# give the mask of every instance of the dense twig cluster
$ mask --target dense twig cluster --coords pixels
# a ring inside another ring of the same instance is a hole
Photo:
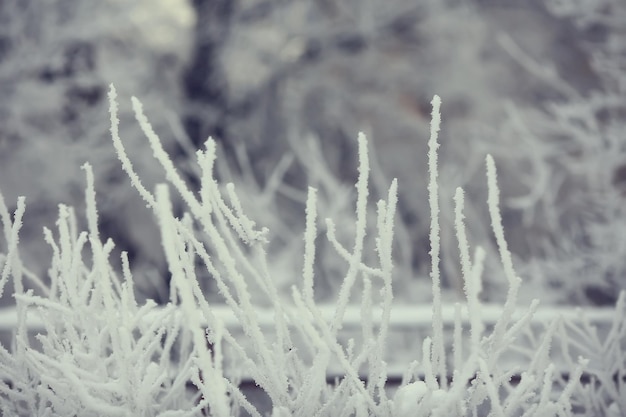
[[[313,296],[317,237],[316,189],[308,190],[301,285],[294,286],[289,297],[279,292],[268,267],[265,249],[267,232],[244,213],[233,183],[222,187],[213,176],[216,146],[210,139],[197,154],[201,187],[198,193],[191,192],[163,149],[138,100],[132,99],[136,118],[169,182],[149,192],[135,171],[120,139],[116,91],[112,85],[109,92],[112,140],[124,170],[157,219],[171,276],[170,303],[158,310],[153,301],[139,306],[135,299],[127,254],[122,254],[123,279],[119,279],[108,261],[114,242],[100,240],[93,175],[88,164],[84,166],[87,178],[86,209],[88,231],[79,232],[72,208],[60,205],[57,237],[47,228],[44,235],[53,252],[49,286],[27,272],[21,263],[17,243],[25,206],[22,198],[12,219],[3,201],[0,207],[7,249],[2,258],[1,287],[13,277],[18,318],[13,350],[0,349],[0,411],[6,416],[195,416],[206,411],[215,416],[262,415],[238,387],[238,369],[243,368],[270,397],[274,416],[463,416],[467,415],[524,416],[574,415],[573,403],[583,410],[625,410],[622,379],[626,366],[621,346],[626,336],[625,315],[618,313],[607,340],[586,337],[595,331],[589,325],[578,327],[558,318],[548,325],[543,335],[528,347],[518,343],[526,335],[538,302],[533,302],[520,318],[513,314],[521,281],[515,272],[502,227],[495,163],[487,156],[488,209],[509,289],[505,305],[492,330],[482,324],[480,293],[485,251],[477,246],[472,257],[465,230],[462,189],[456,191],[455,223],[467,302],[455,306],[452,356],[445,349],[439,278],[439,199],[437,187],[437,139],[440,121],[438,96],[434,96],[430,147],[431,265],[434,297],[433,334],[423,341],[421,361],[409,364],[402,384],[392,398],[386,389],[387,367],[385,360],[392,302],[392,248],[397,185],[393,180],[385,198],[377,203],[375,236],[367,236],[369,163],[366,137],[359,134],[359,160],[354,241],[349,245],[337,238],[333,219],[326,219],[326,239],[347,265],[331,321],[325,321]],[[202,291],[198,264],[214,280],[221,296],[241,324],[245,337],[237,338],[217,316]],[[362,345],[338,341],[349,302],[354,298],[358,281],[361,291]],[[589,357],[599,345],[613,362],[591,370],[602,384],[602,389],[583,387],[578,382],[589,359],[572,359],[579,354]],[[561,380],[550,358],[551,345],[558,341],[570,368],[569,382]],[[259,293],[275,315],[272,332],[262,330],[257,312]],[[26,322],[29,314],[39,315],[46,329],[31,343]],[[520,350],[530,359],[525,369],[509,367],[503,356]],[[170,185],[180,194],[188,210],[177,218],[170,200]],[[329,386],[325,373],[332,361],[340,366],[344,376]],[[464,347],[462,315],[469,316],[470,347]],[[40,288],[41,296],[23,288],[23,278],[33,279]],[[374,240],[376,257],[364,257],[365,238]],[[513,373],[521,376],[515,385],[510,381]],[[380,283],[379,295],[373,292],[373,283]],[[617,311],[625,307],[622,295]],[[365,369],[367,382],[359,377]]]

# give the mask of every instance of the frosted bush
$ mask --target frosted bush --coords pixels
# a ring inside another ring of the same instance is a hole
[[[52,252],[48,285],[24,268],[19,255],[18,236],[26,206],[20,197],[13,217],[0,199],[0,213],[6,245],[1,261],[0,289],[11,279],[15,288],[17,323],[12,351],[0,347],[0,411],[6,416],[198,416],[207,413],[214,416],[262,415],[238,387],[242,368],[270,398],[273,416],[569,416],[599,410],[614,414],[625,411],[622,379],[626,369],[623,352],[626,335],[624,307],[626,296],[622,293],[612,329],[605,338],[598,337],[588,322],[581,327],[562,318],[554,319],[536,336],[529,324],[539,305],[536,300],[519,316],[514,306],[521,284],[504,236],[494,160],[487,156],[488,210],[508,289],[506,300],[492,328],[484,326],[480,296],[486,251],[468,244],[464,215],[464,192],[456,189],[454,217],[466,302],[455,306],[452,352],[448,347],[443,327],[439,263],[439,205],[437,160],[440,98],[435,95],[429,145],[429,201],[431,209],[431,276],[433,284],[432,336],[423,339],[421,357],[408,365],[402,384],[392,397],[386,388],[388,366],[383,357],[387,349],[392,301],[392,252],[398,185],[392,180],[385,197],[376,203],[374,235],[366,235],[370,168],[365,134],[358,137],[359,160],[353,241],[346,243],[337,238],[335,221],[326,218],[326,239],[347,265],[330,320],[325,320],[315,299],[315,259],[317,255],[317,189],[308,188],[301,279],[287,294],[280,292],[266,262],[267,230],[244,213],[234,184],[219,185],[214,176],[216,145],[210,138],[196,155],[200,174],[200,191],[192,193],[174,166],[136,98],[131,99],[135,116],[169,182],[148,190],[136,172],[120,138],[116,89],[111,85],[109,93],[112,138],[116,152],[133,185],[157,219],[171,279],[168,305],[158,308],[152,300],[141,305],[134,299],[132,275],[127,255],[122,253],[122,277],[109,264],[114,242],[99,235],[93,170],[85,163],[86,184],[86,231],[80,232],[74,210],[61,204],[56,233],[44,228],[44,237]],[[244,337],[236,336],[217,315],[201,289],[201,279],[213,279],[220,294],[243,329]],[[360,302],[363,342],[359,345],[338,342],[350,300]],[[557,342],[569,368],[569,379],[564,381],[550,355]],[[273,315],[272,332],[260,327],[259,298]],[[37,315],[46,330],[30,340],[27,319]],[[585,368],[599,347],[612,361],[595,368]],[[181,215],[174,214],[169,188],[177,191],[187,208]],[[343,372],[334,385],[326,383],[326,371],[335,362]],[[505,357],[512,353],[528,357],[524,367],[512,366]],[[579,380],[585,369],[601,383],[581,386]],[[365,256],[366,240],[374,240],[375,256]],[[40,296],[25,287],[26,278],[40,290]],[[469,322],[469,340],[463,337],[463,321]],[[510,381],[514,374],[521,376],[517,384]]]

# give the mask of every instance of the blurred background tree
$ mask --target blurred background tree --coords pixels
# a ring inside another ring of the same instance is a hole
[[[443,121],[441,157],[443,277],[451,299],[457,298],[461,290],[450,203],[456,186],[465,187],[469,238],[494,252],[487,215],[482,209],[486,194],[483,163],[487,151],[498,161],[508,241],[526,282],[526,299],[542,294],[544,302],[611,304],[619,286],[626,289],[626,245],[624,225],[624,93],[625,7],[619,0],[598,2],[481,0],[389,0],[215,0],[103,1],[53,0],[42,6],[33,1],[6,0],[0,3],[0,187],[9,203],[25,192],[29,202],[22,240],[24,256],[44,271],[48,248],[39,244],[43,224],[51,225],[59,201],[81,207],[83,180],[78,167],[88,159],[96,169],[103,236],[112,236],[120,249],[129,250],[143,296],[166,300],[167,276],[151,215],[128,186],[111,148],[103,92],[112,81],[122,96],[140,96],[163,142],[194,185],[193,153],[210,135],[220,143],[224,158],[218,174],[244,190],[246,210],[273,232],[270,254],[276,279],[287,287],[300,270],[305,185],[320,188],[320,217],[352,214],[356,170],[355,139],[360,129],[368,133],[375,158],[373,193],[381,192],[392,177],[399,177],[400,199],[396,255],[398,298],[425,300],[429,299],[427,234],[429,214],[426,197],[426,146],[431,98],[434,92],[443,98]],[[145,141],[130,121],[129,109],[123,107],[122,133],[141,174],[152,184],[161,180]],[[320,298],[329,298],[335,291],[338,263],[320,246],[318,270]],[[504,280],[495,261],[490,264],[484,296],[489,301],[502,301]],[[351,240],[351,230],[338,230],[343,241]]]

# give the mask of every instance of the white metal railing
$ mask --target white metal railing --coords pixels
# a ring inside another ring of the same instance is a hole
[[[403,334],[404,344],[388,341],[390,353],[388,359],[388,378],[400,379],[407,366],[407,358],[416,359],[418,355],[415,349],[419,349],[422,339],[431,334],[433,309],[431,305],[395,305],[391,310],[389,331],[390,339],[393,334]],[[583,317],[600,331],[610,328],[615,312],[614,308],[590,308],[584,309],[558,306],[560,307],[545,307],[537,310],[530,321],[531,328],[540,331],[556,317],[560,317],[571,322],[579,322]],[[240,323],[230,308],[224,305],[212,306],[214,315],[235,335],[243,335],[243,331]],[[360,306],[349,306],[345,313],[342,333],[347,339],[352,334],[359,334],[362,322]],[[7,333],[16,328],[17,322],[17,313],[15,308],[0,309],[0,334],[6,334],[1,340],[7,341]],[[486,304],[481,307],[483,325],[487,327],[493,326],[503,311],[502,305]],[[274,322],[274,312],[269,309],[259,308],[255,316],[265,332],[271,332]],[[454,325],[455,309],[453,305],[443,305],[442,312],[444,330],[451,333]],[[27,316],[27,328],[34,333],[44,331],[44,325],[33,308]],[[320,314],[327,322],[331,322],[335,311],[333,305],[319,305]],[[372,310],[372,324],[378,327],[382,315],[380,307]],[[331,363],[328,370],[329,377],[341,374],[341,366]],[[461,308],[461,321],[465,330],[470,326],[466,308]],[[521,317],[527,310],[523,308],[518,308],[513,316]],[[150,320],[151,314],[146,314],[146,320]],[[412,343],[405,343],[408,338]],[[244,374],[242,379],[248,378]]]
[[[614,308],[577,308],[557,306],[539,308],[532,317],[531,324],[538,325],[549,323],[553,318],[560,317],[570,320],[577,321],[581,319],[581,312],[592,323],[600,325],[610,324],[615,313]],[[432,318],[432,306],[427,304],[418,306],[406,305],[397,305],[392,307],[390,319],[390,329],[430,329]],[[212,306],[215,316],[222,320],[225,326],[232,330],[240,329],[241,325],[230,308],[224,305]],[[14,307],[0,308],[0,331],[10,331],[17,326],[17,313]],[[493,325],[504,310],[501,305],[489,304],[484,304],[481,308],[483,322],[486,326]],[[357,328],[361,326],[361,311],[360,306],[348,306],[344,316],[344,329]],[[274,311],[264,308],[258,308],[256,315],[261,327],[266,328],[273,326]],[[33,308],[27,316],[27,325],[30,330],[37,331],[44,329],[43,324]],[[444,326],[451,327],[454,321],[454,305],[443,305],[442,311]],[[330,323],[334,314],[334,305],[319,305],[321,316]],[[377,326],[380,322],[381,308],[375,308],[372,312],[372,323]],[[467,310],[463,308],[461,314],[463,324],[468,325]],[[527,311],[523,308],[518,308],[514,316],[520,317]],[[145,317],[149,318],[150,314]]]

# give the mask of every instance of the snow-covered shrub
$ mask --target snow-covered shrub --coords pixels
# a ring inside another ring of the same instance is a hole
[[[588,415],[618,416],[626,414],[626,291],[622,291],[618,297],[613,322],[608,330],[601,332],[582,315],[582,320],[575,323],[565,321],[560,324],[559,334],[561,349],[565,352],[564,357],[569,359],[565,366],[572,366],[571,357],[577,355],[582,355],[590,360],[586,371],[590,379],[589,383],[575,388],[573,406],[578,407]]]
[[[158,184],[153,193],[144,186],[122,144],[116,90],[110,86],[111,136],[122,166],[159,224],[162,244],[171,275],[170,302],[160,309],[151,300],[140,306],[134,297],[128,256],[122,252],[123,277],[118,277],[109,260],[114,244],[110,239],[103,242],[99,232],[92,166],[84,165],[87,180],[86,207],[87,231],[80,232],[74,210],[61,204],[56,234],[45,228],[44,236],[53,253],[48,285],[24,268],[19,254],[18,237],[25,209],[24,199],[19,197],[13,217],[1,199],[0,210],[6,247],[2,256],[0,288],[13,279],[18,317],[12,349],[0,348],[0,412],[8,416],[198,416],[207,412],[212,416],[261,415],[237,386],[242,368],[270,398],[274,416],[468,416],[472,415],[525,416],[567,416],[601,410],[612,416],[624,411],[623,392],[625,328],[624,295],[620,298],[613,327],[606,337],[596,336],[591,325],[580,327],[556,318],[526,349],[518,341],[530,331],[528,325],[539,304],[535,300],[520,317],[513,314],[522,280],[515,273],[502,226],[495,163],[487,156],[488,211],[508,287],[507,299],[493,328],[487,329],[482,320],[480,295],[485,253],[480,246],[470,249],[464,218],[464,192],[459,188],[456,193],[454,215],[466,302],[455,307],[452,353],[448,350],[443,330],[440,273],[438,166],[439,96],[433,99],[433,116],[429,146],[429,204],[432,210],[430,239],[433,300],[432,336],[423,340],[421,358],[407,365],[404,381],[392,398],[386,389],[387,369],[383,354],[391,346],[387,346],[392,299],[392,245],[398,186],[394,179],[385,198],[377,201],[375,236],[366,236],[370,165],[365,135],[359,135],[359,161],[353,242],[339,242],[334,221],[327,218],[327,239],[347,265],[331,321],[325,321],[315,300],[314,269],[317,241],[317,190],[308,190],[301,279],[288,294],[281,293],[268,268],[265,250],[267,232],[243,212],[234,184],[220,186],[213,175],[217,147],[211,139],[196,156],[201,173],[199,193],[191,191],[173,165],[137,99],[132,98],[135,115],[170,185]],[[237,338],[214,313],[213,308],[201,290],[201,279],[214,279],[220,294],[239,322],[246,336]],[[363,343],[343,345],[338,341],[348,303],[360,295]],[[549,353],[558,340],[569,369],[569,381],[563,380]],[[260,298],[274,316],[272,332],[261,328],[258,313]],[[29,339],[27,319],[36,314],[46,329],[33,340]],[[169,188],[173,187],[187,206],[184,215],[174,215]],[[600,362],[587,370],[601,383],[580,387],[579,380],[589,360]],[[332,385],[326,383],[326,371],[332,362],[338,363],[344,375]],[[505,356],[518,352],[529,356],[523,367],[511,367]],[[365,238],[374,240],[375,256],[365,256]],[[41,297],[24,288],[25,278],[38,286]],[[469,321],[469,338],[463,338],[463,316]],[[511,376],[518,374],[519,382],[511,383]],[[590,359],[575,358],[579,352]]]

